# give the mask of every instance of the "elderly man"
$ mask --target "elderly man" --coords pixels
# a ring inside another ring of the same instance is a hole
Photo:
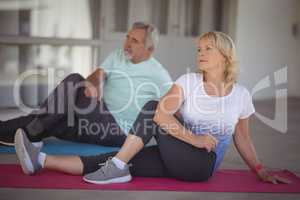
[[[35,171],[34,167],[40,167],[45,160],[45,155],[41,154],[38,158],[31,158],[31,152],[26,151],[39,151],[39,146],[35,145],[45,137],[54,136],[61,139],[110,146],[124,146],[121,148],[129,148],[132,141],[141,139],[133,134],[128,134],[135,120],[147,102],[153,100],[157,100],[164,95],[171,85],[172,81],[168,73],[162,66],[152,55],[158,43],[158,31],[153,25],[141,22],[135,22],[126,37],[123,48],[115,51],[109,55],[98,69],[85,79],[80,74],[72,74],[67,77],[59,84],[42,105],[39,112],[7,121],[0,121],[0,142],[6,144],[13,144],[16,133],[16,149],[21,163],[25,173],[32,173]],[[117,164],[123,163],[120,159],[114,157],[113,161]],[[24,166],[27,161],[33,168],[29,169]],[[20,155],[21,148],[25,149],[25,155]],[[34,144],[26,144],[27,139]]]

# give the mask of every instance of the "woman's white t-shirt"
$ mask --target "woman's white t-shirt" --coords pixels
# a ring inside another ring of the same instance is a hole
[[[238,84],[234,84],[229,94],[222,97],[217,97],[209,96],[204,89],[203,80],[203,75],[200,73],[190,73],[182,75],[174,83],[182,88],[184,95],[184,102],[180,109],[180,113],[187,127],[195,134],[211,134],[218,139],[219,142],[215,150],[217,157],[215,167],[216,170],[222,161],[226,151],[228,148],[235,130],[235,127],[239,119],[243,119],[247,118],[255,112],[255,110],[252,102],[252,98],[248,90],[244,87]]]

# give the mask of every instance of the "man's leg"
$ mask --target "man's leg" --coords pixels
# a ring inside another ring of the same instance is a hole
[[[39,113],[24,129],[28,135],[31,141],[38,141],[42,139],[51,135],[47,134],[50,130],[54,128],[57,124],[68,119],[68,117],[76,118],[74,112],[69,113],[70,109],[72,111],[76,110],[75,105],[76,107],[76,102],[79,95],[78,91],[84,87],[84,83],[85,79],[81,75],[77,74],[71,74],[64,79],[51,93],[42,105],[40,110],[38,111]],[[72,116],[67,116],[71,114]]]
[[[44,153],[40,152],[40,148],[35,147],[29,140],[24,132],[18,131],[15,138],[17,156],[19,160],[24,173],[29,174],[33,174],[43,168],[48,169],[54,170],[70,174],[77,175],[87,174],[97,170],[100,166],[98,165],[105,162],[110,158],[118,152],[114,152],[92,156],[59,156],[47,155]],[[144,149],[137,154],[131,161],[132,166],[129,171],[135,176],[154,177],[170,177],[164,165],[160,156],[159,151],[157,146],[151,146]]]
[[[83,164],[79,156],[61,156],[63,155],[58,156],[50,155],[46,155],[46,157],[43,168],[63,172],[68,174],[77,175],[82,175],[83,173]]]
[[[23,116],[8,120],[0,122],[0,144],[9,145],[14,145],[14,137],[15,133],[18,128],[23,128],[35,118],[37,116],[34,114],[30,114],[26,116]]]
[[[78,142],[87,143],[97,144],[105,146],[115,146],[120,147],[124,142],[126,138],[126,134],[122,131],[115,119],[108,109],[104,101],[98,101],[94,109],[87,113],[76,113],[77,124],[76,125],[78,129]],[[77,105],[79,109],[83,109],[90,105],[92,100],[91,98],[82,97],[78,99]],[[83,91],[79,91],[80,94]]]
[[[51,129],[55,127],[56,124],[66,120],[66,114],[69,108],[69,103],[77,100],[77,90],[73,91],[72,95],[68,96],[68,88],[75,89],[75,85],[80,83],[84,81],[84,78],[78,74],[71,74],[64,79],[51,93],[43,103],[40,107],[40,109],[28,115],[5,121],[0,121],[0,141],[8,143],[13,144],[14,137],[15,133],[18,128],[23,128],[27,133],[31,141],[40,141],[42,138],[52,136],[47,133],[51,132]]]
[[[37,147],[31,143],[24,131],[20,129],[15,133],[15,146],[17,157],[24,173],[27,174],[33,174],[40,170],[40,169],[45,168],[51,169],[64,172],[71,174],[78,174],[78,175],[82,174],[83,164],[78,156],[48,156],[44,153],[40,152],[41,148]]]
[[[149,101],[144,105],[139,114],[137,118],[124,143],[118,153],[115,157],[119,159],[125,163],[128,163],[150,140],[156,133],[157,126],[153,124],[153,119],[157,105],[158,105],[158,101]]]
[[[39,133],[37,138],[43,138],[51,136],[54,136],[61,139],[85,143],[97,144],[107,146],[120,146],[124,143],[126,136],[123,132],[106,106],[105,101],[99,101],[94,98],[86,97],[84,93],[84,87],[80,87],[76,92],[75,108],[70,108],[72,112],[63,115],[59,114],[55,115],[48,114],[35,120],[31,122],[34,126],[43,131]],[[28,134],[31,141],[35,141],[30,134]],[[71,81],[71,84],[79,82],[74,81],[74,82]],[[81,80],[79,76],[76,80]],[[66,104],[66,101],[64,106],[71,106]],[[67,81],[73,80],[72,79],[72,77]]]

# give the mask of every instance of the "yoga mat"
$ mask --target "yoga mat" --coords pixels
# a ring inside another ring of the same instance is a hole
[[[92,155],[110,152],[114,151],[118,151],[120,149],[117,147],[109,147],[91,144],[88,144],[73,142],[62,140],[56,139],[54,138],[44,139],[44,145],[42,149],[42,152],[44,152],[48,154],[57,155],[61,154],[66,155],[81,155],[83,156]],[[0,153],[15,153],[15,151],[14,147],[10,146],[4,146],[0,145]]]
[[[44,170],[41,171],[35,175],[29,176],[22,173],[20,166],[16,165],[0,165],[0,187],[11,188],[57,189],[73,189],[96,190],[107,190],[146,191],[144,190],[153,191],[176,191],[199,192],[244,192],[251,193],[249,192],[262,193],[300,193],[300,178],[286,170],[282,171],[272,172],[282,176],[291,180],[292,184],[281,184],[275,185],[268,183],[264,183],[258,180],[252,172],[244,170],[219,170],[211,179],[206,182],[198,183],[178,181],[173,179],[165,178],[150,178],[134,177],[132,181],[128,183],[119,184],[99,185],[90,184],[83,181],[81,176],[77,176],[67,175],[59,172]]]

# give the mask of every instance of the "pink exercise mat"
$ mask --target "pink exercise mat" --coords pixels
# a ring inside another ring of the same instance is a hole
[[[0,165],[0,187],[11,188],[25,188],[48,189],[74,189],[97,190],[125,190],[132,191],[130,190],[141,191],[151,190],[160,191],[176,191],[199,192],[253,192],[260,193],[258,192],[273,193],[300,193],[300,178],[290,172],[285,170],[283,171],[271,172],[280,175],[291,180],[292,184],[284,184],[272,185],[274,184],[260,182],[252,172],[245,170],[218,170],[215,174],[208,182],[199,183],[185,182],[167,178],[149,178],[135,177],[131,182],[122,184],[99,185],[89,184],[83,181],[81,176],[74,176],[52,171],[44,170],[32,176],[24,175],[21,170],[20,166],[16,165]]]

